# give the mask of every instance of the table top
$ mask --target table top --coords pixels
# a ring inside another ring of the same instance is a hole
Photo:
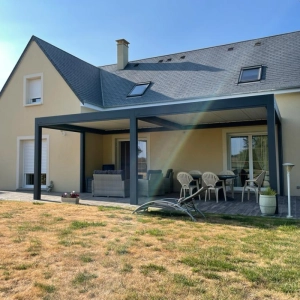
[[[202,174],[190,174],[193,178],[194,179],[200,179],[202,176]]]
[[[221,175],[216,175],[218,176],[220,180],[232,179],[238,177],[238,175],[233,174],[235,175],[224,175],[226,174],[223,175],[219,174]]]

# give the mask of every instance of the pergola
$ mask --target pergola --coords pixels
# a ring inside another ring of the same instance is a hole
[[[138,204],[138,174],[137,170],[138,144],[138,132],[144,132],[201,129],[229,127],[251,126],[258,125],[267,125],[270,184],[271,188],[283,192],[283,179],[282,172],[278,172],[277,167],[282,165],[282,140],[281,117],[273,94],[265,95],[218,99],[206,101],[197,100],[186,103],[171,104],[167,103],[157,106],[153,106],[103,111],[98,112],[36,118],[35,125],[34,200],[41,200],[41,164],[42,142],[42,129],[45,128],[76,132],[81,133],[80,148],[80,183],[81,193],[84,189],[85,177],[85,133],[91,133],[102,134],[129,133],[130,139],[130,204]],[[200,113],[204,114],[204,118],[189,125],[187,120]],[[276,155],[276,144],[278,144],[278,158]],[[117,123],[119,126],[112,126]]]

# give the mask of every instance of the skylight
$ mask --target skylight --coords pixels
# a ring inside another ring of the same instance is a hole
[[[141,96],[145,93],[151,82],[146,82],[144,83],[139,83],[134,86],[127,96],[128,97],[132,97]]]
[[[240,73],[239,82],[240,83],[252,82],[261,80],[262,70],[262,66],[253,66],[255,67],[250,67],[242,68]]]

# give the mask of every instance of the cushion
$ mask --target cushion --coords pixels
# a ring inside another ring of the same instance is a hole
[[[108,171],[106,170],[94,170],[93,174],[107,174]]]
[[[122,182],[123,181],[125,176],[124,175],[124,170],[93,170],[95,171],[92,173],[96,174],[120,174],[122,178]]]
[[[164,177],[169,178],[170,176],[170,175],[173,171],[173,169],[168,169],[166,173],[166,176]]]
[[[148,170],[147,173],[147,180],[149,180],[150,174],[158,174],[162,173],[162,170]]]
[[[121,174],[122,180],[124,180],[124,170],[108,170],[107,173],[110,174]]]
[[[115,169],[115,165],[113,164],[103,164],[102,169],[103,170],[114,170]]]

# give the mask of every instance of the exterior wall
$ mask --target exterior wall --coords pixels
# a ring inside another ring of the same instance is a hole
[[[17,156],[17,137],[28,136],[34,136],[34,123],[36,117],[71,114],[80,113],[80,102],[34,41],[28,48],[2,95],[0,101],[0,118],[2,126],[0,126],[0,137],[1,141],[0,154],[0,189],[9,190],[16,190]],[[80,180],[79,171],[80,158],[79,154],[80,148],[80,134],[68,132],[63,136],[60,131],[50,130],[43,130],[43,134],[49,134],[49,166],[47,184],[53,179],[55,191],[62,191],[79,190]],[[23,106],[23,84],[24,76],[39,73],[43,74],[43,105]]]
[[[203,172],[207,171],[218,172],[222,170],[223,165],[222,142],[222,129],[210,129],[208,130],[180,131],[163,132],[143,133],[139,134],[139,139],[146,139],[148,142],[148,169],[161,169],[165,175],[167,169],[172,168],[175,174],[174,189],[179,191],[179,185],[176,179],[177,173],[181,171],[187,171],[197,169]],[[129,134],[122,134],[118,135],[108,135],[103,137],[103,163],[111,163],[115,164],[118,169],[117,160],[117,156],[116,141],[122,139],[129,140]]]
[[[86,134],[86,145],[85,166],[85,176],[88,177],[92,177],[93,171],[97,169],[102,169],[103,159],[103,137],[102,135],[94,134]]]
[[[276,99],[278,106],[282,119],[282,133],[283,155],[283,163],[292,163],[296,166],[292,169],[290,178],[291,184],[291,196],[300,196],[300,189],[295,188],[300,185],[300,172],[298,171],[300,167],[300,157],[299,153],[300,141],[299,135],[300,121],[299,115],[300,111],[300,93],[294,93],[288,94],[276,95]],[[281,166],[279,166],[280,170],[284,175],[285,187],[284,194],[287,195],[286,170]]]
[[[97,112],[100,110],[96,110],[82,106],[80,108],[80,112],[83,113],[93,112]]]
[[[178,172],[182,171],[199,170],[203,172],[209,171],[217,173],[228,168],[228,159],[227,138],[228,134],[243,133],[266,133],[267,129],[266,126],[253,126],[249,127],[242,127],[226,128],[208,129],[185,131],[175,131],[161,132],[143,133],[139,134],[139,139],[146,139],[148,142],[148,169],[161,169],[165,175],[168,168],[174,169],[174,190],[179,192],[180,186],[176,178]],[[129,134],[122,134],[118,135],[108,135],[103,137],[103,163],[114,163],[118,169],[117,160],[118,154],[116,144],[117,140],[129,140]]]

